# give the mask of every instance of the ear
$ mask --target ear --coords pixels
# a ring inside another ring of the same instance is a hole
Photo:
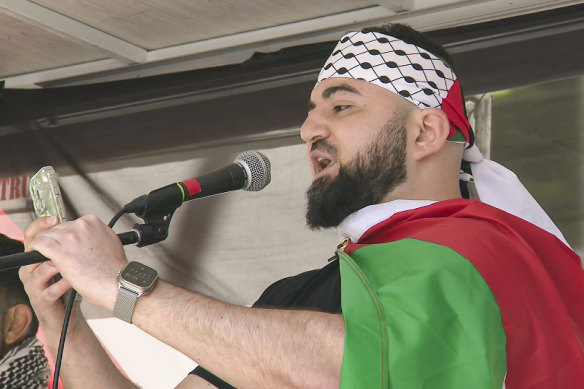
[[[411,154],[414,160],[420,160],[441,150],[449,134],[450,126],[446,113],[438,108],[429,108],[418,111],[415,122],[416,128],[415,137]]]
[[[26,336],[31,324],[33,317],[32,309],[26,304],[17,304],[17,305],[10,307],[7,311],[4,318],[2,331],[4,336],[4,342],[10,346],[22,340]]]

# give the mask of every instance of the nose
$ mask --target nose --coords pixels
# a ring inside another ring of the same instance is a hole
[[[327,138],[330,134],[329,128],[325,119],[323,115],[314,107],[308,114],[304,122],[301,127],[300,131],[300,135],[303,141],[307,143],[317,141],[315,140],[323,139]]]

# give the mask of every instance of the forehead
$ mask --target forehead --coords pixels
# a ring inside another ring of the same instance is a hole
[[[317,84],[313,89],[310,97],[312,102],[329,99],[334,95],[342,93],[366,99],[372,98],[373,99],[386,98],[393,99],[395,98],[400,99],[395,94],[379,86],[365,81],[339,77],[325,79]]]

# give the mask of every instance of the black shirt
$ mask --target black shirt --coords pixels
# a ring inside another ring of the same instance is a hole
[[[279,280],[268,287],[253,305],[255,307],[286,309],[291,308],[301,310],[312,310],[330,313],[341,313],[341,288],[339,266],[338,260],[334,260],[321,269],[313,270]],[[220,389],[236,389],[199,365],[190,374],[198,375]]]

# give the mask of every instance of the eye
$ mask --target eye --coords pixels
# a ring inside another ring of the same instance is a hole
[[[344,111],[352,106],[350,105],[337,105],[333,106],[333,111],[336,113]]]

